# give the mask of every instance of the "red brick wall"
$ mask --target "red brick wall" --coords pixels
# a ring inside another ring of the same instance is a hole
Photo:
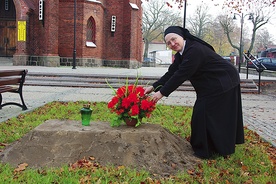
[[[57,55],[59,54],[58,51],[59,37],[58,37],[60,33],[59,30],[59,16],[56,16],[60,14],[58,13],[59,9],[59,1],[55,0],[51,1],[44,1],[45,7],[45,16],[44,27],[45,31],[44,38],[44,53],[41,54],[48,55]]]
[[[97,3],[87,2],[83,8],[84,11],[83,26],[84,31],[82,36],[82,40],[83,56],[86,57],[90,57],[92,56],[96,58],[100,58],[102,57],[105,45],[104,38],[104,28],[105,18],[104,14],[104,10],[103,6]],[[96,30],[96,41],[95,39],[96,48],[88,47],[86,45],[86,28],[87,20],[91,17],[95,20]]]
[[[71,1],[61,0],[60,3],[58,17],[59,15],[59,41],[58,50],[60,57],[67,57],[71,56],[72,57],[74,46],[74,1],[72,0]],[[82,14],[82,12],[78,10],[82,9],[81,8],[80,3],[78,3],[76,9],[77,9],[76,20],[76,50],[77,56],[78,58],[81,50],[80,44],[81,45],[80,41],[81,37],[80,35],[82,31],[82,27],[80,26],[80,22]]]
[[[29,12],[29,8],[27,4],[22,0],[14,0],[14,4],[16,11],[16,20],[18,21],[27,20],[27,13]],[[17,42],[16,50],[16,54],[26,54],[27,50],[27,47],[26,42]],[[28,21],[27,23],[29,23]]]
[[[39,21],[38,16],[38,0],[34,0],[32,1],[30,0],[27,2],[32,3],[34,9],[29,11],[27,14],[30,17],[26,19],[28,23],[27,24],[27,47],[26,54],[30,55],[53,56],[58,55],[58,41],[59,43],[58,34],[59,36],[58,27],[58,13],[59,1],[54,1],[52,2],[48,1],[44,1],[44,21]]]
[[[76,38],[76,53],[77,58],[90,58],[101,59],[107,61],[126,61],[131,60],[142,61],[142,36],[141,27],[142,17],[141,0],[97,0],[103,3],[99,3],[85,0],[78,0],[77,3]],[[31,56],[55,56],[71,58],[72,57],[74,45],[74,0],[44,0],[44,23],[38,20],[38,0],[18,0],[29,3],[19,3],[15,0],[16,4],[17,20],[23,19],[17,15],[23,12],[28,12],[24,18],[28,21],[26,49],[20,47],[20,43],[17,45],[22,51]],[[94,18],[96,26],[96,47],[90,47],[86,46],[86,31],[87,21],[90,17]],[[110,30],[111,26],[111,16],[116,15],[116,31],[113,35]],[[135,3],[139,6],[139,10],[135,10],[130,6],[129,2]]]
[[[106,2],[108,8],[106,12],[106,17],[109,19],[105,22],[108,22],[105,33],[106,42],[109,44],[105,46],[109,52],[105,54],[106,59],[114,60],[118,60],[122,59],[124,60],[133,59],[139,61],[141,61],[142,56],[140,52],[142,47],[142,36],[141,27],[142,16],[141,18],[142,13],[141,9],[141,0],[135,0],[130,2],[137,4],[140,8],[139,10],[133,10],[130,5],[128,0],[116,0],[110,1],[110,0]],[[112,14],[116,16],[116,31],[112,37],[110,30],[111,18]]]
[[[142,62],[142,57],[143,53],[142,48],[143,43],[142,40],[142,12],[141,1],[139,0],[130,0],[130,2],[135,4],[138,5],[139,9],[139,11],[137,10],[132,10],[131,13],[131,23],[132,21],[131,28],[131,35],[130,52],[130,57],[131,59],[135,59],[140,62]]]
[[[123,23],[124,25],[123,18],[123,11],[127,11],[122,8],[124,0],[119,0],[115,1],[111,0],[107,0],[106,3],[106,7],[110,7],[105,11],[106,22],[104,31],[105,43],[106,43],[105,50],[106,50],[104,56],[105,59],[114,60],[118,60],[123,59],[123,55],[122,46],[126,42],[127,38],[123,33]],[[111,33],[111,19],[112,15],[116,16],[116,30],[114,34]]]

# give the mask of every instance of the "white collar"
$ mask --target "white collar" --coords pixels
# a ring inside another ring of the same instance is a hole
[[[183,43],[183,47],[181,51],[182,52],[179,52],[181,56],[183,54],[186,43],[186,41],[185,39]]]

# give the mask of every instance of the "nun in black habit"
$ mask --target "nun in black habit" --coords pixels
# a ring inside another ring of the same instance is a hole
[[[171,26],[166,29],[164,35],[167,46],[176,52],[174,61],[169,67],[167,72],[157,81],[151,86],[145,88],[145,93],[155,92],[151,99],[156,102],[164,96],[168,97],[171,93],[177,89],[184,81],[189,80],[195,89],[197,97],[193,108],[193,112],[191,122],[191,138],[190,142],[194,151],[195,155],[201,158],[209,158],[215,155],[226,156],[235,153],[235,144],[240,144],[244,143],[244,135],[242,110],[239,73],[235,67],[229,62],[225,60],[215,52],[212,46],[200,39],[190,34],[188,30],[178,26]]]

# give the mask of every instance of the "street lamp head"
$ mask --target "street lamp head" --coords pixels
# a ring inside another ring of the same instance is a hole
[[[236,15],[234,13],[233,20],[237,20]]]
[[[253,13],[250,13],[248,20],[253,20]]]

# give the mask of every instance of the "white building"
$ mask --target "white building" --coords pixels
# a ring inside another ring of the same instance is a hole
[[[167,50],[166,44],[164,43],[150,43],[149,46],[148,52],[148,56],[153,59],[156,63],[156,64],[163,65],[167,65],[172,63],[172,50]]]

